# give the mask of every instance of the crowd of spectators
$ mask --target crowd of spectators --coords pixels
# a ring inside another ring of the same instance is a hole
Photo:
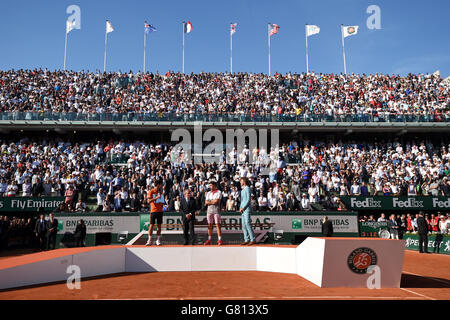
[[[276,116],[286,115],[307,117],[313,115],[324,115],[336,118],[347,115],[368,115],[374,118],[396,115],[412,115],[430,118],[434,121],[443,121],[450,117],[450,86],[438,76],[417,74],[405,76],[376,74],[372,75],[304,74],[276,74],[270,77],[263,74],[239,73],[212,73],[184,74],[169,72],[165,74],[101,73],[41,70],[20,70],[0,71],[0,112],[32,112],[39,113],[54,112],[103,115],[114,114],[127,114],[170,115],[183,116],[187,119],[200,115],[219,115]]]
[[[438,213],[424,214],[425,220],[427,224],[429,233],[433,233],[450,234],[450,213],[446,213],[436,212]],[[401,235],[407,232],[414,233],[418,233],[418,227],[417,220],[419,216],[419,213],[414,214],[408,213],[402,214],[394,214],[396,222],[399,227],[399,234]],[[388,218],[385,213],[381,213],[379,217],[376,220],[375,215],[364,215],[360,217],[360,222],[388,222]]]
[[[34,222],[31,218],[11,217],[6,216],[0,216],[0,251],[7,248],[11,244],[21,245],[32,246],[35,240],[34,235]]]
[[[193,197],[202,201],[209,180],[217,180],[223,195],[222,210],[234,211],[239,207],[240,195],[239,178],[244,177],[250,178],[253,209],[259,211],[279,211],[318,210],[316,205],[329,210],[346,210],[339,197],[349,195],[450,196],[450,146],[438,142],[405,140],[401,142],[395,141],[375,142],[310,141],[306,138],[284,143],[280,146],[269,150],[259,149],[250,150],[246,145],[240,155],[235,148],[229,154],[223,152],[217,163],[193,164],[192,160],[186,158],[182,149],[177,149],[171,144],[152,144],[141,141],[91,140],[87,142],[71,143],[66,140],[41,138],[15,141],[0,141],[0,196],[62,196],[65,200],[59,211],[85,212],[90,210],[112,212],[148,210],[147,193],[156,179],[163,179],[166,202],[165,211],[175,211],[179,206],[179,197],[184,187],[189,186],[193,192]],[[86,204],[89,197],[96,197],[96,207],[90,209]]]

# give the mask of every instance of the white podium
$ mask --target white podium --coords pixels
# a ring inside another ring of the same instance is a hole
[[[399,288],[400,284],[404,257],[405,241],[401,240],[362,238],[313,238],[309,237],[296,249],[297,269],[297,274],[320,287],[329,287],[373,288],[375,285],[379,288]]]

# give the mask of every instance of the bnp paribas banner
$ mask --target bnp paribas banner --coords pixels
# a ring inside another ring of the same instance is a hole
[[[251,215],[252,223],[273,223],[273,230],[282,230],[285,232],[303,234],[321,234],[322,230],[322,222],[325,215],[332,221],[334,233],[341,233],[350,236],[358,236],[359,234],[357,213],[322,212],[313,214],[309,213],[299,213],[278,212],[274,213],[255,213]],[[221,213],[222,224],[232,225],[236,225],[235,229],[239,229],[241,224],[241,215],[234,213]],[[163,216],[163,224],[182,224],[181,215],[174,213],[165,213]],[[148,230],[149,220],[149,214],[141,214],[140,226],[141,230]],[[204,213],[197,217],[198,223],[206,223],[206,217]],[[168,228],[167,230],[182,230],[174,226],[172,229]],[[260,228],[271,229],[268,227],[262,227]]]
[[[115,234],[123,231],[127,231],[132,234],[135,233],[139,233],[139,215],[94,215],[90,216],[84,215],[68,215],[54,215],[58,220],[58,234],[74,233],[79,220],[82,219],[86,225],[87,234],[91,234],[105,232],[109,232]]]
[[[340,196],[342,202],[346,205],[347,209],[354,210],[410,210],[446,210],[450,209],[450,197],[436,197],[432,196],[412,197],[379,196],[354,196],[356,197],[348,196]]]
[[[16,197],[0,197],[0,211],[6,212],[13,211],[11,212],[18,211],[37,212],[38,210],[47,212],[52,211],[58,207],[60,203],[64,202],[64,197]]]

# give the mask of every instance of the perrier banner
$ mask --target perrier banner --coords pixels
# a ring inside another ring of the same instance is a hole
[[[48,212],[52,211],[58,207],[60,203],[64,201],[64,197],[0,197],[0,212],[15,212],[19,211],[36,212],[40,209],[43,211]]]
[[[383,196],[341,196],[341,201],[346,205],[347,209],[356,211],[367,210],[409,210],[407,211],[416,210],[416,211],[423,210],[446,210],[450,209],[450,197],[437,197],[431,196],[409,197]]]

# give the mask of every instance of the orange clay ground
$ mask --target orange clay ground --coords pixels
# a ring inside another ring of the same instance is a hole
[[[406,250],[405,255],[401,285],[401,289],[382,289],[378,290],[343,288],[336,288],[330,289],[320,288],[308,281],[296,275],[266,272],[185,272],[125,273],[91,278],[82,280],[80,290],[68,290],[65,282],[46,285],[35,286],[18,289],[0,291],[0,300],[15,299],[24,300],[35,299],[40,300],[131,299],[166,300],[190,300],[263,299],[277,300],[288,299],[346,300],[350,299],[365,300],[383,299],[390,300],[450,300],[450,256],[434,254],[421,254],[417,252]],[[29,255],[18,254],[17,258],[0,257],[1,264],[8,265],[7,260],[11,262],[25,260]],[[57,251],[47,253],[53,256]]]

